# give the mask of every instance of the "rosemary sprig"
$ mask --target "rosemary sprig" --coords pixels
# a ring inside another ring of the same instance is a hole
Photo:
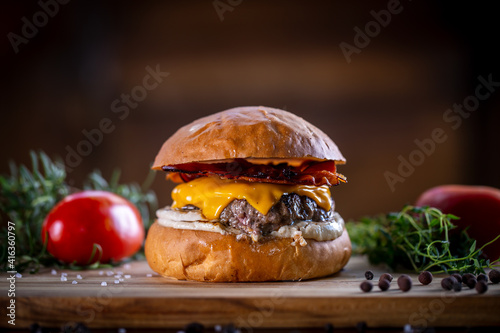
[[[347,222],[347,228],[353,244],[353,252],[360,254],[366,254],[372,264],[387,264],[390,268],[395,269],[402,267],[418,272],[428,270],[438,273],[465,272],[477,273],[484,272],[484,268],[492,268],[497,266],[481,256],[483,248],[500,239],[500,235],[480,248],[476,248],[476,241],[470,238],[465,230],[458,232],[449,232],[457,227],[451,221],[459,218],[450,214],[444,214],[436,208],[424,207],[405,206],[402,211],[372,218],[364,218],[357,222]]]
[[[24,165],[17,166],[14,162],[10,162],[10,176],[0,176],[0,209],[10,221],[15,222],[16,250],[16,270],[22,271],[31,264],[35,267],[52,261],[50,257],[45,251],[40,235],[41,226],[45,217],[56,203],[69,194],[69,188],[65,182],[66,174],[64,168],[59,167],[43,152],[36,154],[33,150],[30,154],[32,166],[32,172]],[[3,242],[0,266],[5,271],[7,253],[7,242]],[[6,240],[6,229],[2,228],[1,236],[2,240]]]
[[[73,265],[63,265],[52,256],[46,252],[46,244],[42,244],[40,232],[43,221],[52,208],[67,195],[77,190],[69,185],[66,181],[66,174],[63,164],[58,161],[53,161],[43,152],[30,151],[31,170],[24,165],[17,165],[10,161],[10,175],[0,175],[0,207],[2,227],[0,231],[1,242],[0,251],[0,269],[3,271],[7,270],[7,240],[7,221],[15,222],[16,250],[16,270],[20,272],[28,269],[32,272],[36,272],[40,266],[47,266],[66,267],[76,269],[83,268]],[[148,229],[154,218],[153,213],[157,207],[156,193],[148,189],[155,174],[150,173],[142,186],[135,184],[119,184],[120,172],[115,169],[109,182],[105,180],[99,171],[97,170],[88,175],[83,188],[113,192],[124,197],[137,206],[143,218],[145,228]],[[98,262],[88,267],[94,268],[103,266]]]

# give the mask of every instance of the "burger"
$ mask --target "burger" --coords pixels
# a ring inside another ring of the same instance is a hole
[[[179,184],[172,191],[173,204],[157,211],[157,219],[149,230],[145,245],[145,254],[150,267],[162,276],[184,280],[224,282],[302,280],[330,275],[342,269],[351,256],[351,243],[342,218],[336,211],[329,187],[347,182],[345,177],[336,171],[336,166],[345,163],[345,159],[334,142],[321,130],[294,114],[270,107],[238,107],[201,118],[181,128],[164,143],[156,157],[152,169],[167,172],[166,178]]]

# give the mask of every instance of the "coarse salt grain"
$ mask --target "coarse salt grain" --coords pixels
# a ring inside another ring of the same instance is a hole
[[[54,269],[52,269],[51,272],[52,275],[57,275],[57,271]]]
[[[124,278],[129,279],[131,278],[131,275],[124,275]]]
[[[150,274],[147,274],[146,277],[152,277],[154,275]]]
[[[101,286],[107,286],[107,282],[103,282],[105,281],[101,282]]]
[[[115,274],[114,273],[113,271],[107,271],[106,274],[107,276],[111,276]]]
[[[75,279],[74,281],[73,279],[72,284],[77,284],[78,283]]]
[[[65,272],[62,272],[61,275],[62,276],[66,276],[69,275]]]
[[[65,276],[61,276],[60,280],[61,278],[61,282],[62,280],[63,282],[67,281],[67,277]]]
[[[15,276],[17,278],[22,278],[22,274],[18,273],[16,273]]]
[[[115,285],[116,284],[119,284],[120,281],[118,280],[114,280]]]
[[[78,279],[82,279],[82,277],[79,273],[76,277]]]
[[[103,276],[102,275],[105,273],[103,271],[99,271],[99,275]]]
[[[118,279],[122,276],[119,274],[118,274],[113,277],[117,279]]]

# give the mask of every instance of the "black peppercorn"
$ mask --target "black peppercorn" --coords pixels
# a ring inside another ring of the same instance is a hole
[[[494,269],[490,271],[488,275],[490,280],[493,284],[498,284],[500,281],[500,271],[495,269]]]
[[[478,281],[477,280],[474,276],[468,278],[466,283],[469,288],[471,289],[475,288],[476,285]]]
[[[29,332],[32,333],[42,333],[42,327],[37,323],[33,323],[35,324],[31,324],[29,328]]]
[[[424,285],[428,285],[429,284],[432,282],[433,276],[431,272],[427,271],[423,271],[419,274],[418,278],[419,282]]]
[[[481,294],[485,293],[488,289],[488,287],[487,283],[483,280],[479,280],[476,285],[475,288],[477,292],[477,293]]]
[[[387,279],[380,279],[378,285],[381,290],[384,291],[388,290],[390,286],[390,281]]]
[[[441,281],[441,285],[443,289],[447,290],[451,290],[453,289],[453,285],[458,282],[454,277],[450,276],[450,277],[443,278]]]
[[[462,276],[460,274],[456,273],[450,275],[452,276],[460,283],[462,283]]]
[[[373,272],[371,270],[367,270],[365,273],[365,278],[368,280],[372,280],[374,276]]]
[[[412,286],[412,281],[409,275],[403,274],[398,278],[397,283],[400,289],[404,292],[406,292],[410,290]]]
[[[184,329],[185,332],[188,333],[203,333],[204,331],[204,326],[201,324],[196,322],[192,322],[192,323],[187,324]]]
[[[90,330],[85,324],[81,323],[68,323],[62,326],[60,333],[88,333],[92,332]],[[42,329],[42,332],[45,332],[45,329]]]
[[[473,278],[476,279],[475,275],[470,273],[465,273],[462,277],[462,282],[467,285],[468,285],[468,280],[469,278]]]
[[[227,325],[222,327],[221,332],[222,333],[237,333],[238,331],[238,329],[231,323]]]
[[[356,331],[359,333],[365,333],[367,329],[367,325],[366,322],[358,322],[356,326]]]
[[[360,289],[365,292],[370,292],[372,290],[373,286],[373,284],[369,281],[365,281],[367,280],[363,281],[360,285]]]
[[[455,292],[458,292],[462,290],[462,283],[461,283],[457,281],[455,282],[454,282],[452,287]]]
[[[392,282],[393,278],[393,276],[392,275],[388,273],[385,273],[381,275],[379,279],[379,281],[382,280],[389,280],[387,281]]]
[[[477,278],[478,283],[479,281],[483,281],[487,283],[488,281],[488,276],[485,274],[482,273],[478,275]]]

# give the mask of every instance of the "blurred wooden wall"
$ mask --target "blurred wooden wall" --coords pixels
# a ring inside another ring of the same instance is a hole
[[[223,21],[212,1],[70,2],[59,7],[57,12],[16,54],[8,38],[4,38],[1,50],[3,82],[0,133],[1,152],[0,173],[8,172],[8,159],[29,163],[29,149],[42,149],[52,156],[67,157],[67,148],[76,149],[85,136],[82,131],[92,131],[107,117],[111,129],[69,175],[77,187],[86,174],[98,167],[107,177],[116,166],[122,169],[124,181],[141,182],[147,175],[149,166],[162,143],[179,127],[201,116],[240,105],[265,105],[285,109],[304,117],[331,136],[349,161],[338,170],[348,177],[349,183],[334,188],[332,192],[339,212],[348,218],[394,210],[414,201],[421,192],[432,186],[447,183],[483,184],[500,187],[500,177],[498,171],[500,140],[498,128],[500,93],[492,93],[456,130],[442,118],[445,111],[475,92],[479,75],[500,81],[500,75],[495,41],[498,24],[491,6],[474,3],[446,5],[430,1],[402,1],[390,20],[348,64],[340,46],[342,42],[354,45],[355,27],[363,29],[380,11],[397,4],[393,1],[338,2],[322,1],[243,1],[222,13]],[[418,148],[414,141],[428,139],[435,128],[442,128],[446,136],[412,173],[391,188],[386,180],[387,172],[398,173],[399,155],[407,159]],[[5,36],[22,33],[23,16],[30,20],[41,10],[39,3],[9,3],[2,15],[1,26]],[[170,73],[136,105],[125,112],[122,94],[139,93],[148,67]],[[172,186],[158,174],[154,186],[161,204],[169,203]]]

